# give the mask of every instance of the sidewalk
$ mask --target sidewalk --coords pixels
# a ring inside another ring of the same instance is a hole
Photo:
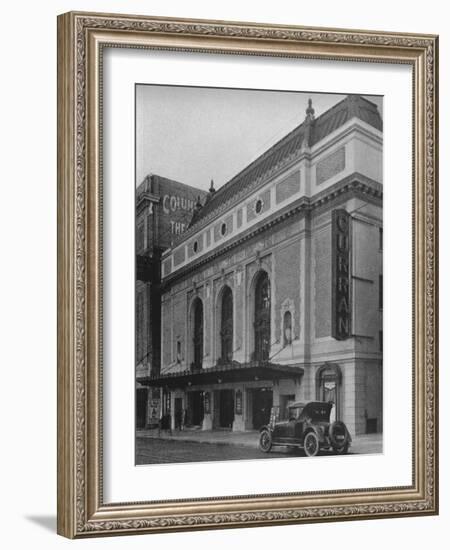
[[[203,443],[230,445],[249,447],[255,448],[258,443],[258,431],[235,432],[224,430],[207,430],[203,431],[198,429],[173,430],[172,433],[162,430],[158,434],[158,429],[153,429],[149,430],[137,430],[137,437],[160,439],[178,441],[187,441]]]
[[[227,445],[256,448],[258,444],[259,431],[234,432],[223,430],[201,431],[203,430],[188,429],[180,431],[175,429],[171,434],[167,431],[158,432],[158,428],[149,430],[138,430],[136,436],[142,438],[155,439],[179,442],[180,441],[185,441],[221,445]],[[367,453],[378,453],[382,452],[382,434],[371,434],[367,435],[354,436],[351,447],[351,452],[358,454]]]

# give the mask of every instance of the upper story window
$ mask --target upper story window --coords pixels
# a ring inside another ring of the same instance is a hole
[[[263,208],[263,203],[261,199],[258,199],[255,204],[255,212],[258,214],[260,214]]]
[[[379,275],[379,297],[378,295],[379,301],[379,309],[382,310],[383,308],[383,275]]]
[[[221,360],[224,362],[229,362],[232,360],[233,350],[233,298],[231,288],[226,286],[223,292],[221,302],[221,328],[220,332],[221,346]]]
[[[198,241],[194,241],[193,245],[193,249],[194,253],[197,253],[198,251],[199,246]]]
[[[270,281],[267,273],[263,271],[259,275],[255,287],[255,308],[254,325],[255,345],[254,356],[256,360],[268,360],[270,352],[270,333],[271,311],[271,300]]]
[[[227,231],[227,227],[226,223],[222,223],[220,231],[222,236],[224,236],[225,235]]]
[[[141,223],[137,226],[136,235],[136,248],[138,253],[143,251],[145,247],[145,242],[144,225],[145,224]]]
[[[284,346],[286,346],[291,345],[292,341],[292,315],[290,311],[286,311],[284,315],[283,324],[283,336]]]
[[[144,307],[144,295],[141,291],[137,294],[136,313],[136,351],[138,361],[145,359],[146,347],[145,335],[144,314],[145,316]]]

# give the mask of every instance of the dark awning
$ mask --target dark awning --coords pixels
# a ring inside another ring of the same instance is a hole
[[[268,362],[260,362],[242,363],[234,362],[229,364],[219,365],[210,368],[180,371],[171,373],[166,373],[139,379],[141,384],[153,387],[163,387],[178,388],[193,385],[206,385],[219,383],[252,381],[255,380],[266,380],[270,381],[277,380],[284,378],[298,378],[302,376],[304,372],[304,368],[297,366],[293,366],[281,365]]]

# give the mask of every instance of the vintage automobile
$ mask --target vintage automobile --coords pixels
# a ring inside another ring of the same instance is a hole
[[[260,450],[267,453],[275,446],[284,446],[304,449],[306,455],[311,457],[317,455],[320,450],[333,451],[338,454],[346,454],[351,444],[351,436],[345,424],[341,421],[330,422],[330,415],[333,404],[329,402],[316,402],[305,403],[295,402],[288,407],[288,419],[284,421],[277,421],[277,415],[275,409],[272,410],[271,419],[268,424],[260,428],[259,445]]]

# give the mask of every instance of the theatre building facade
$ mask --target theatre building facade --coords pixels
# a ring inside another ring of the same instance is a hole
[[[285,418],[290,402],[318,400],[333,401],[333,416],[344,421],[353,435],[382,431],[382,120],[376,105],[361,96],[349,96],[316,119],[310,102],[303,122],[218,190],[211,189],[202,207],[195,210],[188,229],[161,255],[161,368],[140,382],[160,392],[161,415],[170,418],[171,426],[197,426],[202,429],[253,430],[268,422],[273,409],[279,418]]]

